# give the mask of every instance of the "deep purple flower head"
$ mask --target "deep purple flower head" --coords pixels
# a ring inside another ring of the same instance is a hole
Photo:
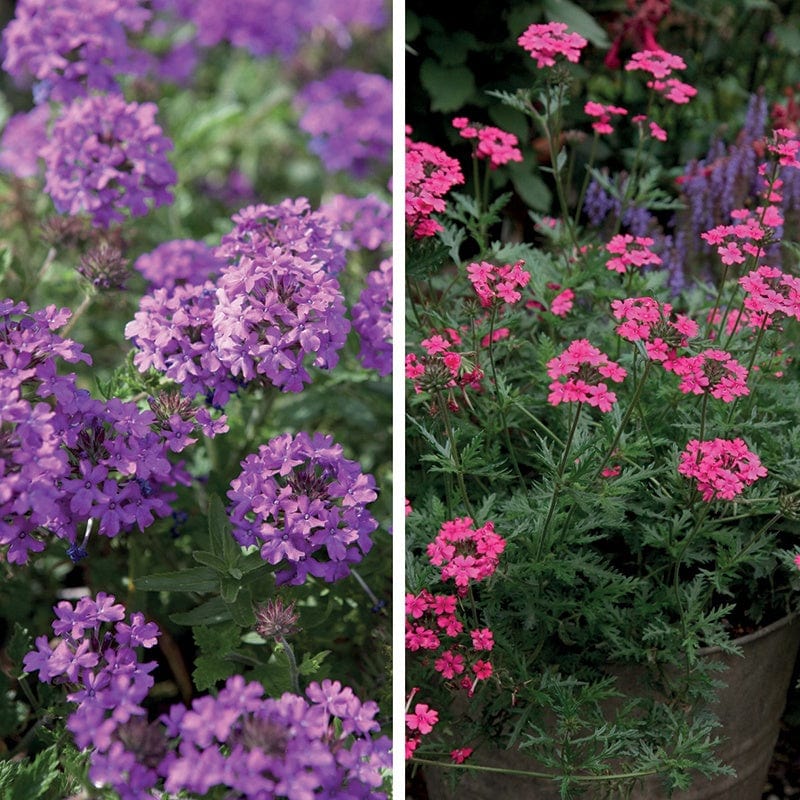
[[[331,216],[323,211],[313,211],[308,200],[304,196],[294,199],[287,199],[276,205],[261,204],[244,208],[231,217],[234,224],[232,231],[222,237],[220,245],[216,250],[216,256],[234,263],[244,256],[254,259],[263,256],[270,257],[276,247],[287,254],[297,257],[314,269],[321,269],[332,275],[343,270],[347,260],[344,246],[337,241],[338,226]]]
[[[225,404],[238,387],[230,371],[219,359],[212,324],[216,306],[216,290],[214,284],[208,281],[200,285],[175,286],[171,289],[159,288],[141,298],[139,310],[125,328],[125,335],[137,348],[133,362],[142,373],[153,367],[178,384],[185,398],[193,398],[198,394],[209,396],[212,404],[219,407]]]
[[[218,359],[236,376],[248,383],[255,380],[273,385],[287,392],[299,392],[312,379],[305,366],[309,361],[318,368],[333,369],[338,362],[338,352],[344,345],[351,324],[346,318],[343,298],[337,279],[321,269],[277,246],[254,258],[244,255],[238,263],[225,269],[218,282],[217,301],[213,322]]]
[[[220,270],[223,265],[210,247],[199,241],[188,239],[163,242],[150,252],[140,255],[133,265],[149,282],[152,289],[163,287],[169,289],[180,284],[188,284],[199,285],[214,277]]]
[[[363,290],[358,301],[352,308],[353,326],[360,338],[360,347],[359,358],[364,367],[376,369],[382,377],[392,372],[392,263],[390,258],[382,262],[379,269],[371,272],[366,277],[367,287]]]
[[[330,171],[346,170],[357,178],[363,178],[378,166],[388,165],[391,157],[392,131],[392,84],[385,76],[344,69],[337,69],[321,80],[310,83],[301,90],[297,97],[296,104],[301,114],[299,126],[311,136],[310,149],[317,154]]]
[[[39,98],[66,102],[87,94],[90,90],[113,91],[117,89],[116,75],[141,72],[143,55],[130,47],[127,40],[127,32],[141,32],[151,13],[140,0],[21,0],[16,5],[16,14],[3,33],[5,52],[3,68],[16,78],[31,78],[39,82]]]
[[[9,119],[0,140],[0,170],[14,175],[23,179],[37,175],[39,171],[39,152],[47,140],[46,128],[50,113],[49,106],[39,106],[28,112],[16,114]]]
[[[331,436],[301,432],[294,437],[288,434],[276,437],[242,462],[242,472],[232,483],[228,496],[232,503],[231,514],[234,536],[242,546],[260,545],[262,558],[270,563],[288,567],[276,574],[277,584],[301,585],[309,574],[333,582],[347,576],[351,565],[359,562],[371,546],[370,534],[378,527],[366,506],[377,498],[373,476],[361,474],[359,463],[343,458],[341,445],[334,444]]]
[[[170,203],[173,198],[167,187],[175,183],[177,177],[165,154],[173,147],[155,121],[157,107],[152,103],[127,103],[120,95],[110,94],[79,98],[64,109],[53,127],[49,142],[39,151],[46,164],[46,191],[51,195],[58,211],[74,215],[84,211],[90,213],[94,226],[107,227],[113,221],[125,221],[122,209],[127,208],[132,216],[148,214],[148,199],[155,206]]]
[[[391,206],[373,195],[362,198],[356,198],[341,194],[337,194],[321,205],[319,210],[335,223],[337,229],[334,235],[334,241],[349,251],[361,249],[376,250],[382,246],[390,243],[392,238],[392,219]]]
[[[59,375],[59,359],[72,363],[90,360],[80,346],[53,333],[69,319],[69,311],[52,306],[28,315],[26,305],[0,301],[0,418],[3,424],[0,434],[0,544],[11,563],[26,563],[29,553],[44,549],[39,535],[48,532],[70,543],[72,557],[84,556],[91,531],[110,537],[136,526],[142,531],[157,518],[171,514],[169,486],[190,480],[184,469],[168,460],[168,452],[177,452],[193,440],[187,436],[181,419],[160,419],[152,412],[114,398],[107,401],[93,399],[87,391],[77,387],[75,374]],[[214,425],[207,411],[203,421],[198,411],[197,425]]]

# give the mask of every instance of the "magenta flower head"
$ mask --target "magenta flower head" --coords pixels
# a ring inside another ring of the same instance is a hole
[[[341,445],[334,444],[331,436],[301,432],[294,437],[288,434],[276,437],[242,462],[242,472],[232,483],[228,496],[232,503],[231,517],[235,539],[243,546],[260,545],[262,558],[272,564],[287,567],[276,574],[277,583],[303,584],[308,574],[332,582],[348,576],[351,565],[359,562],[372,546],[370,535],[378,526],[366,506],[377,498],[373,476],[362,474],[358,463],[343,458]]]
[[[37,92],[42,99],[68,102],[93,90],[116,91],[116,75],[141,72],[147,63],[143,54],[132,49],[127,42],[127,32],[141,32],[151,13],[140,0],[22,0],[16,4],[16,15],[4,31],[3,40],[5,48],[4,69],[16,78],[31,78],[39,82]]]
[[[382,377],[392,372],[392,260],[388,259],[382,262],[379,269],[371,272],[366,277],[366,286],[352,310],[353,327],[360,337],[359,359],[365,367],[375,369]]]
[[[0,170],[14,175],[22,179],[35,176],[39,171],[39,151],[46,144],[47,138],[46,129],[50,114],[48,105],[41,105],[26,113],[15,114],[7,122],[0,141]]]
[[[587,403],[598,408],[604,412],[609,412],[616,401],[616,394],[609,390],[604,379],[620,382],[627,376],[626,370],[611,360],[586,340],[574,340],[561,355],[550,360],[547,365],[548,376],[554,380],[550,385],[549,403],[557,405],[563,402],[572,402]]]
[[[686,477],[694,478],[703,498],[707,502],[716,499],[730,500],[741,494],[744,488],[767,474],[767,470],[762,465],[758,456],[749,450],[745,442],[740,438],[729,440],[719,438],[709,441],[691,440],[681,454],[678,472]]]
[[[536,60],[538,68],[555,66],[557,56],[562,56],[572,63],[578,63],[582,48],[587,45],[587,40],[578,34],[568,32],[566,24],[558,22],[552,22],[544,24],[531,24],[518,39],[518,44]]]
[[[74,215],[84,212],[90,213],[94,226],[107,228],[112,221],[124,222],[123,209],[127,209],[133,217],[148,214],[148,202],[155,206],[171,203],[173,198],[167,187],[175,183],[177,177],[165,154],[173,147],[155,121],[157,107],[152,103],[127,103],[120,95],[110,94],[79,98],[64,109],[54,125],[49,142],[39,151],[46,164],[45,191],[50,194],[59,212]]]
[[[387,166],[391,158],[392,98],[392,82],[381,75],[345,69],[337,69],[325,78],[308,84],[297,96],[296,104],[301,114],[299,126],[311,136],[310,149],[319,156],[329,171],[347,171],[357,178],[364,178],[376,165]]]

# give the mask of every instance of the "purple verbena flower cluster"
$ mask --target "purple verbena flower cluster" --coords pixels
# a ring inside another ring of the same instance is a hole
[[[288,567],[276,574],[277,584],[301,585],[310,574],[331,583],[347,576],[351,565],[359,562],[371,547],[370,535],[378,526],[365,506],[377,498],[373,476],[361,474],[358,463],[343,458],[341,445],[334,444],[331,436],[301,432],[294,437],[284,434],[273,439],[243,461],[241,474],[232,481],[228,496],[232,504],[230,514],[235,538],[243,546],[260,545],[261,557],[273,565],[284,564]]]
[[[307,84],[296,97],[296,105],[301,114],[299,126],[311,136],[309,148],[319,156],[329,171],[346,171],[358,178],[363,178],[378,165],[387,165],[391,159],[392,131],[392,83],[384,76],[341,68],[333,71],[323,79]]]
[[[222,264],[210,247],[199,241],[188,239],[165,241],[150,252],[140,255],[133,265],[150,284],[151,289],[164,288],[171,289],[177,285],[184,284],[200,285],[213,278],[220,271]]]
[[[167,459],[167,450],[178,451],[172,426],[158,423],[155,414],[114,398],[107,401],[93,399],[87,390],[77,388],[75,374],[58,375],[58,360],[92,362],[77,344],[53,333],[67,321],[71,313],[51,307],[29,314],[26,303],[0,302],[0,456],[0,542],[10,563],[27,563],[29,551],[38,552],[45,547],[40,535],[48,532],[71,543],[68,553],[76,560],[85,555],[85,542],[96,521],[98,533],[110,537],[135,525],[141,530],[170,513],[168,488],[189,479],[184,470]],[[83,526],[87,526],[83,542],[77,542]]]
[[[344,269],[346,262],[345,248],[336,241],[338,233],[336,223],[323,210],[313,211],[307,198],[301,197],[293,199],[287,199],[276,205],[259,204],[241,209],[232,218],[234,225],[232,231],[222,237],[220,245],[215,251],[217,256],[235,265],[244,257],[255,259],[273,257],[276,247],[283,253],[299,258],[311,269],[322,269],[332,276]]]
[[[127,32],[141,32],[151,13],[141,0],[22,0],[16,4],[15,17],[6,27],[3,34],[5,53],[3,64],[5,71],[18,78],[32,78],[39,82],[37,90],[38,99],[68,102],[93,90],[116,91],[116,75],[140,73],[147,60],[128,44]]]
[[[0,169],[22,179],[36,176],[39,171],[39,152],[47,140],[46,129],[50,114],[48,105],[39,106],[28,112],[15,114],[8,121],[0,139]]]
[[[180,285],[170,288],[158,288],[142,297],[139,310],[125,328],[125,335],[137,348],[133,363],[143,373],[152,367],[180,385],[181,392],[190,399],[199,394],[208,396],[212,406],[223,406],[239,387],[230,372],[219,359],[212,324],[216,306],[216,288],[211,281],[198,285]]]
[[[114,596],[99,591],[95,599],[83,596],[75,605],[63,600],[54,607],[56,619],[51,626],[59,642],[53,646],[45,635],[36,638],[36,649],[25,656],[23,661],[26,672],[37,672],[42,683],[67,683],[70,691],[66,699],[78,705],[66,721],[79,749],[93,748],[90,777],[97,781],[96,762],[102,761],[102,754],[117,753],[121,747],[120,734],[128,725],[144,722],[146,711],[142,704],[154,682],[151,674],[158,664],[154,661],[140,663],[136,651],[136,647],[153,648],[160,633],[156,623],[146,622],[143,614],[136,612],[125,622],[125,607],[116,603]],[[116,783],[127,787],[123,796],[137,799],[143,796],[133,790],[150,788],[154,783],[155,773],[142,764],[122,766],[117,763]]]
[[[84,211],[90,213],[94,225],[107,228],[112,221],[124,221],[123,208],[127,208],[132,216],[148,214],[148,201],[157,206],[170,203],[173,198],[167,187],[175,183],[177,176],[166,155],[173,145],[155,122],[157,107],[151,103],[127,103],[120,95],[110,94],[78,98],[64,108],[55,123],[47,143],[39,150],[46,166],[45,191],[50,194],[58,211],[74,215]]]
[[[95,785],[112,787],[123,800],[140,800],[155,791],[205,793],[214,787],[226,787],[242,798],[384,800],[382,771],[391,767],[390,742],[386,736],[376,736],[378,705],[372,701],[363,702],[337,680],[309,684],[305,697],[285,692],[280,698],[265,698],[263,686],[237,675],[230,678],[216,696],[195,698],[190,708],[178,703],[151,723],[143,704],[152,685],[156,661],[139,663],[135,647],[153,648],[161,631],[137,611],[125,622],[125,608],[102,591],[94,599],[83,597],[74,606],[65,600],[57,604],[52,628],[59,642],[52,646],[47,635],[36,638],[36,648],[23,658],[26,671],[37,672],[41,682],[69,684],[68,700],[78,705],[66,723],[80,749],[91,748],[89,777]]]
[[[321,204],[320,211],[337,225],[333,240],[348,251],[354,251],[359,249],[376,250],[391,242],[392,232],[392,220],[391,207],[373,194],[363,198],[356,198],[341,194],[337,194]]]
[[[392,372],[392,260],[388,259],[382,262],[378,270],[371,271],[366,277],[367,286],[362,292],[358,301],[352,308],[353,327],[360,337],[360,347],[359,358],[364,367],[376,369],[382,377]]]

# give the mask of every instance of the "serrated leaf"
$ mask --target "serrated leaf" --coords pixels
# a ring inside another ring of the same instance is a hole
[[[300,675],[309,676],[318,672],[322,663],[331,652],[329,649],[318,653],[313,656],[309,654],[305,654],[298,668]]]
[[[212,495],[209,500],[208,509],[208,526],[211,551],[227,563],[226,555],[228,542],[231,538],[231,524],[222,501],[217,495]]]
[[[196,644],[203,653],[223,656],[235,649],[241,639],[237,627],[218,625],[211,626],[205,625],[194,626],[192,633]]]
[[[231,620],[231,613],[228,606],[224,602],[221,597],[215,597],[188,612],[181,612],[170,615],[170,619],[177,624],[190,626],[203,625],[212,625],[222,622]]]
[[[193,681],[198,691],[204,691],[214,688],[217,683],[235,674],[236,669],[234,664],[222,657],[214,655],[200,655],[195,661],[195,668],[192,673]]]
[[[33,649],[33,641],[28,629],[23,627],[17,622],[15,622],[13,632],[6,647],[6,652],[12,663],[21,665],[25,655]]]
[[[475,91],[475,82],[471,70],[464,66],[454,66],[446,67],[432,59],[426,59],[422,64],[420,70],[420,79],[431,98],[431,110],[446,113],[456,111],[465,105],[467,101]]]
[[[244,590],[239,592],[235,602],[228,604],[228,609],[234,622],[241,627],[250,627],[254,625],[255,621],[255,616],[252,604],[252,597],[249,589],[245,588]]]
[[[56,749],[53,745],[37,755],[34,761],[6,761],[0,762],[0,786],[3,790],[3,800],[35,800],[44,796],[58,775],[58,758]]]
[[[140,590],[149,591],[196,592],[201,593],[215,591],[219,584],[219,580],[214,570],[206,566],[202,566],[173,572],[161,573],[140,577],[135,580],[135,587]]]
[[[278,696],[283,693],[292,691],[291,673],[288,659],[282,647],[277,647],[267,663],[253,670],[253,677],[258,680],[264,685],[266,692],[269,696]]]

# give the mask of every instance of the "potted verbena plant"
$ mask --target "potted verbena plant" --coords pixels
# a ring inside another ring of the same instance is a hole
[[[755,144],[751,198],[701,235],[717,261],[717,274],[676,292],[664,263],[676,253],[650,212],[679,206],[660,189],[652,152],[669,133],[657,123],[659,104],[687,103],[696,91],[677,77],[685,66],[681,57],[657,49],[635,53],[625,69],[641,80],[648,111],[580,99],[596,138],[609,136],[622,119],[633,127],[636,149],[627,173],[611,177],[587,166],[587,182],[570,187],[575,136],[563,135],[561,120],[570,96],[564,61],[578,62],[585,40],[559,23],[531,25],[518,41],[536,60],[544,78],[537,89],[500,97],[535,121],[548,146],[550,168],[561,210],[559,218],[537,218],[536,243],[491,240],[506,196],[489,201],[489,181],[478,174],[522,157],[515,136],[459,117],[452,124],[473,146],[475,198],[449,190],[464,180],[459,163],[436,147],[407,139],[408,296],[407,573],[408,759],[424,767],[432,796],[447,797],[456,778],[469,798],[554,797],[760,797],[798,645],[797,605],[800,497],[800,378],[792,347],[800,332],[800,280],[784,229],[784,187],[798,181],[800,139],[788,128],[771,131]],[[600,227],[586,224],[583,210],[589,177],[617,209]]]

